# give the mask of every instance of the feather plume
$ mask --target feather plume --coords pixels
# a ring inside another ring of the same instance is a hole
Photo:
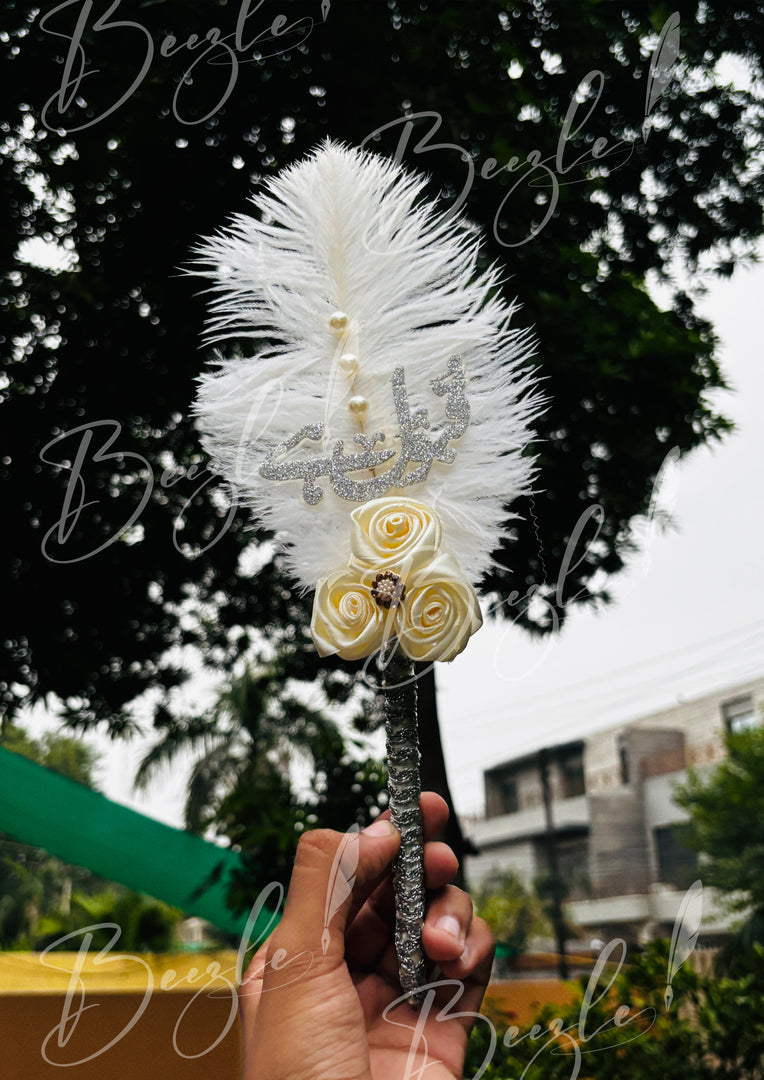
[[[702,884],[700,880],[696,880],[687,891],[683,899],[674,923],[668,963],[667,984],[664,996],[666,1011],[670,1009],[673,998],[672,982],[677,972],[690,956],[697,944],[702,918]]]
[[[445,456],[432,461],[426,477],[414,484],[392,488],[435,508],[443,523],[443,545],[474,584],[486,571],[512,517],[505,508],[515,497],[530,491],[534,462],[525,452],[541,402],[528,361],[534,345],[529,332],[509,326],[517,308],[501,298],[499,270],[478,268],[479,237],[466,220],[445,215],[421,198],[426,180],[387,159],[328,141],[306,159],[280,173],[253,199],[255,214],[235,216],[226,228],[197,248],[194,273],[213,279],[208,341],[252,340],[254,355],[216,358],[214,369],[201,376],[196,412],[213,468],[226,478],[240,499],[285,545],[290,570],[305,590],[337,569],[339,552],[349,551],[352,503],[322,479],[320,500],[311,505],[303,499],[302,480],[264,478],[261,466],[280,448],[289,447],[282,461],[327,459],[341,440],[346,454],[360,452],[360,444],[401,454],[401,426],[390,390],[394,370],[403,369],[408,406],[430,440],[447,430],[448,405],[433,383],[445,378],[451,359],[458,358],[465,374],[470,423]],[[387,465],[352,472],[352,480],[383,476]],[[346,326],[332,326],[332,313],[344,313]],[[385,439],[368,441],[369,432]]]
[[[351,893],[358,867],[360,843],[359,834],[360,828],[356,823],[347,830],[335,854],[330,873],[325,906],[324,927],[322,934],[322,953],[326,954],[330,942],[329,925],[334,915]]]

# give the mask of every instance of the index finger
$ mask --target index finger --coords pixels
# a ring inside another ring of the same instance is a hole
[[[387,939],[392,936],[392,922],[394,910],[392,867],[388,867],[374,880],[368,882],[364,891],[356,891],[349,915],[347,941],[349,954],[358,948],[359,938],[366,939],[362,951],[364,955],[381,951]],[[434,792],[423,792],[420,797],[425,848],[425,867],[429,887],[437,888],[452,878],[458,867],[454,854],[444,843],[431,843],[434,838],[442,833],[449,818],[449,808],[444,799]],[[389,810],[378,816],[390,818]]]
[[[423,839],[425,843],[435,839],[443,833],[450,814],[447,802],[435,792],[427,791],[420,794],[420,807],[422,815],[422,823]],[[387,897],[388,901],[392,898],[392,871],[389,866],[373,880],[368,882],[364,890],[355,893],[354,900],[349,913],[348,924],[352,923],[361,908],[371,899],[372,906],[384,907],[383,898]],[[391,814],[388,808],[374,820],[390,820]]]
[[[439,839],[444,831],[450,815],[448,804],[439,794],[431,791],[425,791],[420,793],[420,805],[423,821],[423,837],[425,841]],[[391,815],[388,808],[377,817],[389,819]]]

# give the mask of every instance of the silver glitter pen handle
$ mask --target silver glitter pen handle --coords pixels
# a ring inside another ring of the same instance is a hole
[[[413,662],[403,655],[394,639],[387,646],[379,659],[382,670],[383,704],[386,733],[389,802],[392,821],[401,833],[401,846],[393,865],[393,877],[396,915],[394,941],[399,964],[399,976],[402,989],[409,994],[409,1002],[417,1006],[425,996],[415,991],[426,982],[422,936],[425,907],[423,838],[420,804],[420,759],[417,718],[417,688]]]

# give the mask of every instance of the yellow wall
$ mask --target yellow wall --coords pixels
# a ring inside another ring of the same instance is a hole
[[[228,951],[215,953],[127,956],[107,954],[100,963],[98,953],[55,953],[47,954],[0,953],[0,1078],[8,1080],[240,1080],[240,1032],[236,1007],[236,953]],[[524,1027],[531,1024],[539,1004],[570,1002],[574,988],[553,979],[518,980],[490,986],[485,1002],[489,1013],[498,1013],[505,1022]]]
[[[38,954],[0,953],[0,1072],[4,1080],[105,1080],[239,1080],[240,1038],[235,995],[235,952],[213,954],[127,957],[105,956],[99,965],[98,954],[52,953],[43,958]]]

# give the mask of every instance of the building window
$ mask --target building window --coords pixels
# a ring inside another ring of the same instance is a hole
[[[561,762],[562,782],[562,798],[571,798],[585,794],[585,780],[583,754],[578,754],[572,757],[565,759]]]
[[[556,838],[555,843],[559,876],[565,884],[567,900],[572,901],[591,898],[592,894],[589,873],[589,843],[588,838],[579,838]]]
[[[654,829],[654,837],[658,868],[658,880],[681,889],[687,889],[698,876],[698,854],[683,842],[681,826],[669,825]]]
[[[630,779],[630,767],[628,747],[624,743],[620,743],[618,748],[619,754],[620,780],[623,785],[628,784]]]
[[[748,695],[722,704],[722,712],[726,730],[731,733],[747,730],[757,725],[758,719],[752,697]]]
[[[514,778],[501,777],[498,781],[500,808],[500,814],[516,813],[519,809],[519,804],[517,782]]]

